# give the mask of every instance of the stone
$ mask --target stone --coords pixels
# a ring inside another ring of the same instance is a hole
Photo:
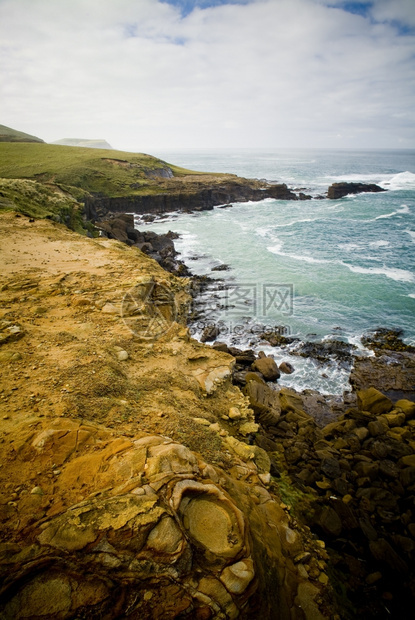
[[[242,415],[240,411],[237,407],[231,407],[229,410],[228,415],[231,420],[240,420],[242,417]]]
[[[329,506],[324,506],[320,512],[316,519],[316,523],[327,535],[336,537],[339,536],[342,530],[342,524],[340,519],[335,510]]]
[[[239,431],[242,435],[246,436],[257,433],[259,429],[259,425],[257,423],[253,422],[245,422],[239,426]]]
[[[415,467],[406,467],[405,469],[401,470],[400,475],[400,480],[402,484],[405,488],[409,487],[415,483]]]
[[[378,390],[376,388],[370,387],[370,388],[359,390],[357,393],[357,400],[360,411],[367,411],[375,415],[378,415],[389,412],[393,409],[393,405],[392,401]]]
[[[117,352],[117,359],[120,361],[124,361],[128,359],[129,357],[127,351],[123,350]]]
[[[403,411],[405,415],[406,419],[411,419],[415,417],[415,402],[406,399],[402,399],[397,401],[395,406]]]
[[[256,360],[252,365],[252,369],[257,371],[261,373],[266,381],[275,381],[279,378],[281,374],[275,361],[275,360],[269,357],[263,357]]]
[[[295,603],[302,611],[305,617],[305,620],[325,620],[325,617],[321,614],[315,601],[320,591],[316,586],[307,581],[306,582],[300,583],[298,587],[297,596],[295,599]]]
[[[281,373],[288,374],[292,374],[294,371],[295,370],[293,366],[288,362],[282,362],[278,367]]]
[[[244,389],[244,393],[248,396],[250,405],[254,411],[256,420],[263,426],[274,426],[279,420],[281,413],[280,403],[278,393],[265,384],[262,384],[256,381],[250,380]]]
[[[389,565],[390,568],[403,576],[407,574],[408,569],[408,565],[392,547],[388,541],[382,538],[369,542],[370,551],[375,559],[380,562],[384,562]]]
[[[151,531],[147,539],[147,547],[154,550],[158,553],[174,554],[179,552],[185,543],[184,539],[180,530],[173,519],[166,515]]]
[[[386,420],[385,420],[381,418],[376,419],[376,420],[369,422],[368,427],[369,432],[372,437],[376,437],[384,434],[388,431],[389,427]]]
[[[402,457],[399,462],[402,465],[406,467],[415,467],[415,454],[411,454],[413,455],[407,455]]]
[[[390,412],[392,413],[384,414],[382,417],[387,421],[388,425],[390,428],[397,427],[401,427],[405,422],[406,418],[404,413],[400,413],[395,411]]]
[[[249,584],[255,576],[252,559],[248,558],[238,562],[225,568],[220,575],[220,579],[228,591],[234,594],[241,594],[245,591]]]

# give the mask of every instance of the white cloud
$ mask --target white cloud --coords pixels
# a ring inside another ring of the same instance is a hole
[[[341,2],[316,0],[256,0],[248,4],[231,4],[196,10],[183,17],[179,9],[158,0],[87,0],[0,0],[0,38],[3,58],[0,91],[3,112],[2,123],[50,140],[66,137],[104,137],[117,148],[149,151],[167,147],[271,146],[415,147],[414,99],[415,35],[400,36],[403,26],[411,27],[410,0],[375,0],[369,16],[343,11]]]

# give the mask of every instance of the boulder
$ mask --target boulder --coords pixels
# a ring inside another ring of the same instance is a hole
[[[288,362],[283,361],[279,366],[279,371],[285,374],[292,374],[294,371],[295,370],[293,366]]]
[[[260,372],[267,381],[275,381],[279,378],[281,374],[276,363],[274,359],[270,357],[261,357],[252,364],[252,369]]]
[[[357,398],[358,406],[361,411],[367,411],[373,414],[378,415],[390,412],[393,408],[393,402],[381,392],[372,386],[370,388],[359,390],[357,394]]]
[[[355,194],[367,192],[382,192],[386,190],[379,186],[375,184],[354,183],[348,182],[340,182],[332,184],[328,189],[327,196],[330,199],[338,199],[351,194]]]
[[[248,396],[250,405],[254,411],[256,420],[263,426],[274,426],[279,420],[281,413],[281,409],[278,394],[268,386],[255,380],[250,380],[247,384],[243,392]]]

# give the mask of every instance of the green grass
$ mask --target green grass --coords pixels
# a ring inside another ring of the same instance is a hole
[[[42,143],[43,140],[29,134],[22,132],[16,130],[0,124],[0,142],[35,142]]]
[[[30,180],[0,178],[0,211],[15,211],[22,214],[39,219],[48,218],[65,224],[71,229],[85,234],[89,228],[82,218],[83,205],[76,201],[72,195],[63,192],[55,186],[49,186]]]
[[[52,183],[68,189],[78,188],[78,200],[83,192],[111,197],[161,193],[164,179],[153,178],[147,174],[158,170],[170,168],[175,177],[193,174],[200,174],[170,165],[150,155],[129,153],[121,151],[32,143],[5,143],[0,143],[0,177],[11,179],[17,178],[34,180],[44,183]]]

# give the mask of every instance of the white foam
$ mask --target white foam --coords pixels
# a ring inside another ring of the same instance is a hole
[[[405,205],[402,205],[400,209],[397,210],[390,213],[381,215],[373,219],[377,220],[384,219],[392,217],[401,214],[406,214],[410,213],[410,209],[409,206],[404,204]]]
[[[415,293],[411,293],[407,295],[408,297],[413,298],[415,299]]]
[[[405,232],[411,236],[413,244],[414,242],[415,244],[415,231],[412,231],[407,229],[407,230],[403,231]]]
[[[388,180],[386,180],[379,182],[380,186],[386,189],[395,191],[402,190],[408,190],[415,189],[415,174],[407,171],[396,174]]]
[[[386,247],[390,245],[390,244],[388,241],[384,240],[377,240],[379,241],[370,242],[369,245],[370,246],[375,248]]]
[[[307,255],[299,255],[286,253],[281,251],[281,246],[268,246],[267,249],[270,252],[279,255],[284,256],[291,259],[300,261],[308,263],[319,264],[325,264],[334,262],[335,261],[330,261],[323,259],[317,259],[311,256]]]
[[[353,243],[344,243],[338,245],[338,248],[346,251],[349,252],[357,250],[359,250],[361,246],[357,244]]]
[[[341,262],[342,265],[348,268],[351,272],[356,273],[372,275],[382,275],[393,280],[403,282],[415,282],[415,276],[410,272],[406,270],[395,268],[388,268],[384,266],[383,268],[373,267],[366,268],[357,266],[354,266],[347,263]]]

